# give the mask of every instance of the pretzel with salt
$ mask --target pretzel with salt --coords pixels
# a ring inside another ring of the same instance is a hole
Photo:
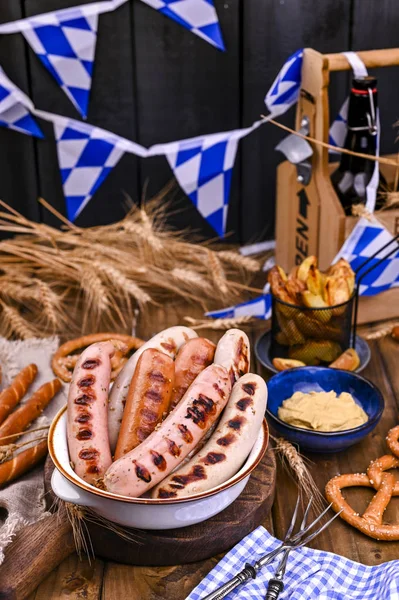
[[[328,482],[325,489],[327,499],[332,505],[333,510],[336,512],[342,511],[340,517],[348,523],[373,539],[389,541],[399,540],[399,525],[386,525],[382,523],[383,515],[391,499],[395,484],[395,477],[390,473],[383,473],[381,479],[381,483],[378,490],[372,499],[363,515],[359,515],[347,502],[343,497],[341,490],[344,488],[356,486],[369,487],[373,487],[369,480],[368,475],[358,473],[356,474],[346,474],[335,477]]]
[[[389,430],[386,439],[387,444],[391,452],[397,457],[399,457],[399,425]]]
[[[61,345],[53,356],[51,365],[55,374],[66,383],[70,382],[72,378],[72,373],[80,354],[78,351],[83,349],[95,343],[111,340],[121,341],[126,345],[126,349],[116,349],[115,353],[111,360],[112,371],[111,375],[111,379],[115,379],[126,363],[128,359],[127,353],[136,350],[145,342],[143,340],[129,335],[113,333],[98,333],[80,337],[69,341]]]
[[[399,459],[394,456],[390,455],[385,455],[379,458],[378,458],[371,462],[367,470],[367,475],[369,479],[372,486],[377,490],[378,490],[381,484],[383,472],[391,469],[399,467]],[[399,481],[396,481],[393,489],[392,496],[399,496]]]

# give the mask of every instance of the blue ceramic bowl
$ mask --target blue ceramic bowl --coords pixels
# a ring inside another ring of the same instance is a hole
[[[341,370],[319,367],[300,367],[281,372],[271,378],[268,382],[268,404],[266,413],[270,425],[284,438],[299,445],[301,449],[313,452],[328,453],[341,451],[358,442],[366,436],[375,428],[381,417],[384,407],[384,399],[378,388],[368,380],[357,374]],[[365,424],[352,429],[335,432],[321,432],[309,430],[287,424],[278,418],[278,409],[284,400],[291,397],[296,391],[308,392],[313,390],[326,391],[334,390],[338,395],[342,392],[349,392],[367,414],[369,418]]]

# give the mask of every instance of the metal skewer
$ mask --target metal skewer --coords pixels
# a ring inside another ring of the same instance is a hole
[[[331,503],[313,522],[306,526],[306,520],[313,498],[311,498],[306,508],[300,529],[296,534],[292,535],[296,521],[300,502],[300,497],[299,493],[294,511],[288,530],[282,543],[279,547],[265,555],[253,564],[246,563],[245,568],[225,584],[215,590],[200,600],[222,600],[236,588],[250,579],[255,579],[259,571],[265,566],[272,562],[276,556],[283,552],[284,554],[276,573],[278,573],[281,580],[278,585],[282,585],[282,579],[284,575],[289,552],[294,549],[299,548],[311,541],[331,524],[339,515],[341,511],[335,515],[313,532],[306,535],[322,518],[328,511],[331,507]],[[273,600],[277,598],[282,588],[281,588],[276,596],[266,596],[266,600]]]

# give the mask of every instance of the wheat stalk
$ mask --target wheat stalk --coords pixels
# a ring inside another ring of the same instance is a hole
[[[110,281],[112,283],[123,292],[132,296],[137,300],[138,304],[142,306],[152,301],[151,296],[143,290],[135,283],[127,278],[120,270],[108,263],[97,261],[93,261],[92,265],[102,274],[106,275]]]
[[[223,268],[219,259],[215,253],[209,250],[208,253],[208,260],[211,273],[218,290],[224,295],[228,293],[228,288],[226,282],[226,277]]]
[[[205,292],[210,293],[211,291],[211,287],[208,281],[205,280],[204,277],[197,272],[192,270],[179,268],[174,268],[170,273],[173,279],[180,283],[186,284],[190,286],[194,286]]]
[[[0,300],[0,306],[2,310],[2,325],[5,330],[5,337],[9,337],[10,334],[14,333],[24,340],[32,337],[36,337],[37,332],[28,321],[23,318],[17,310]]]
[[[270,435],[275,444],[275,449],[281,460],[283,467],[289,467],[290,472],[294,475],[302,492],[307,499],[313,498],[314,507],[320,512],[322,511],[325,500],[305,463],[304,459],[292,444],[283,438],[275,438],[274,436]]]
[[[259,262],[249,257],[243,256],[240,254],[233,251],[225,251],[221,250],[223,251],[218,252],[218,257],[229,264],[240,269],[251,272],[259,272],[260,268]]]
[[[399,322],[396,320],[392,320],[380,324],[376,324],[372,326],[366,330],[360,329],[359,333],[361,337],[367,340],[377,340],[387,336],[387,335],[391,333],[392,329],[397,325],[399,325]]]
[[[183,318],[190,326],[192,328],[196,330],[202,329],[221,330],[227,330],[233,328],[242,327],[249,324],[253,322],[255,318],[252,316],[242,316],[238,317],[213,319],[205,320],[197,319],[187,316]]]

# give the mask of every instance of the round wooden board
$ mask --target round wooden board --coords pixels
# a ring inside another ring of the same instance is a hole
[[[117,562],[134,565],[157,566],[165,566],[188,563],[206,559],[231,548],[264,520],[270,511],[274,500],[276,477],[276,464],[273,450],[269,447],[261,462],[252,474],[246,487],[236,501],[223,511],[211,519],[199,524],[179,529],[159,531],[125,530],[133,534],[137,533],[140,538],[140,543],[125,540],[115,533],[99,525],[87,522],[93,548],[96,556]],[[54,465],[48,456],[45,467],[45,486],[50,505],[53,497],[50,480]]]

